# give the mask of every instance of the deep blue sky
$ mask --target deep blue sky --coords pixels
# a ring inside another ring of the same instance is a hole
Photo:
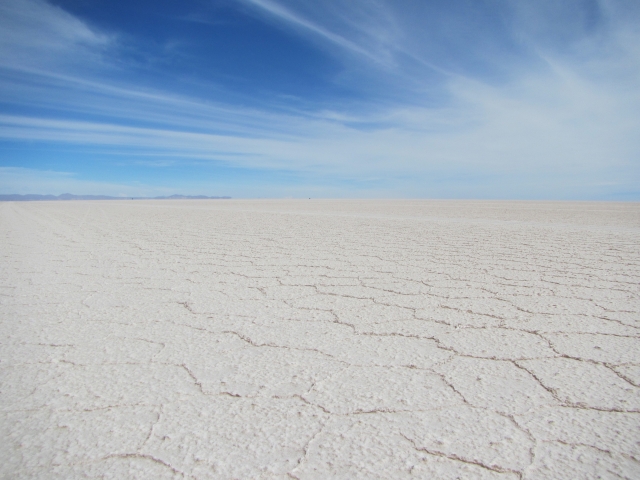
[[[101,0],[3,0],[0,4],[0,193],[60,193],[125,195],[202,194],[242,197],[397,197],[595,199],[640,200],[640,2],[628,0],[487,0],[441,1],[385,0],[187,0],[183,1]]]

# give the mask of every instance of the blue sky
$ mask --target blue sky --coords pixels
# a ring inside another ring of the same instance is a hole
[[[203,194],[239,197],[368,197],[640,200],[640,3],[635,0],[467,0],[463,1],[365,0],[159,0],[3,0],[0,4],[0,193],[59,193],[123,195]]]

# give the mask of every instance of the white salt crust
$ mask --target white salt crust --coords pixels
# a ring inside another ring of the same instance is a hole
[[[13,479],[334,478],[541,479],[640,478],[640,205],[627,203],[479,202],[447,201],[123,201],[0,203],[0,477]]]

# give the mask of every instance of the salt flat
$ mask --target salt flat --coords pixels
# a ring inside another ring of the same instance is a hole
[[[640,478],[640,204],[604,203],[395,201],[165,201],[0,203],[0,382],[0,477],[5,478],[419,478],[543,479]]]

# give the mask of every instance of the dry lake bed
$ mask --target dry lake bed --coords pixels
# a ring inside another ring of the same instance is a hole
[[[0,203],[0,477],[9,479],[318,478],[539,479],[640,478],[640,204],[604,203],[289,200],[285,201],[120,201]]]

